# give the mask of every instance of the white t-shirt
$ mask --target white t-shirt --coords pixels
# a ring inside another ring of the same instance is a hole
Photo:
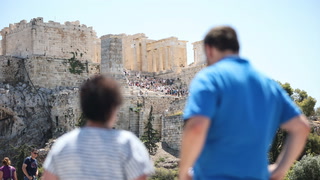
[[[71,180],[88,179],[103,180],[134,179],[145,174],[149,175],[154,171],[153,166],[148,153],[145,147],[137,137],[132,133],[127,131],[110,129],[87,127],[76,129],[62,136],[56,141],[45,160],[44,167],[46,170],[59,177],[60,180]]]

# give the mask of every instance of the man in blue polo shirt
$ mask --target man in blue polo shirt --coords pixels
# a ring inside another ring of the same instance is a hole
[[[308,121],[284,90],[274,81],[259,72],[246,60],[238,57],[239,45],[236,33],[231,27],[215,27],[205,36],[204,43],[208,66],[197,74],[191,83],[190,92],[184,112],[184,118],[186,122],[182,140],[179,179],[186,179],[241,180],[275,180],[282,179],[295,160],[300,154],[305,144],[309,131]],[[286,144],[275,164],[268,166],[267,153],[276,131],[280,127],[288,132]]]

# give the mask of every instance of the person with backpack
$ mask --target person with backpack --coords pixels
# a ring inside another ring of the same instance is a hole
[[[2,161],[3,166],[0,167],[0,179],[3,180],[17,180],[17,177],[16,170],[12,165],[11,167],[11,162],[9,158],[7,157],[5,157]]]

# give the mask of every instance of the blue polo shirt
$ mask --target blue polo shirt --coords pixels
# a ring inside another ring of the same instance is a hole
[[[208,117],[211,121],[204,147],[200,155],[194,165],[194,179],[237,180],[255,180],[253,179],[265,180],[269,179],[268,164],[268,159],[267,155],[270,145],[279,126],[294,117],[302,113],[299,109],[279,84],[255,70],[248,61],[237,57],[227,57],[204,69],[197,74],[191,84],[190,88],[190,92],[184,112],[184,118],[185,120],[198,115]]]

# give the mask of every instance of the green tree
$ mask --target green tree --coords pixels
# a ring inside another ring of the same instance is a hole
[[[286,82],[287,83],[282,84],[281,82],[278,82],[282,87],[288,94],[290,96],[292,96],[294,91],[290,85],[290,84]]]
[[[316,101],[313,97],[309,96],[305,98],[300,102],[296,102],[299,107],[300,107],[304,114],[308,117],[314,115],[315,113],[314,107],[316,103]]]
[[[303,90],[297,89],[295,89],[293,95],[290,96],[294,99],[295,102],[301,102],[305,100],[308,96],[307,92]]]
[[[316,103],[316,100],[312,97],[308,95],[306,91],[298,89],[293,90],[293,89],[290,84],[286,82],[287,83],[282,84],[281,82],[277,81],[288,94],[300,108],[302,111],[307,117],[310,116],[314,115],[315,113],[314,107]]]
[[[158,146],[156,143],[160,141],[160,139],[159,134],[157,130],[153,129],[152,121],[154,120],[154,116],[152,115],[153,107],[152,105],[151,107],[147,123],[145,124],[144,133],[140,139],[144,144],[148,150],[149,153],[153,155],[154,154],[156,153]]]

